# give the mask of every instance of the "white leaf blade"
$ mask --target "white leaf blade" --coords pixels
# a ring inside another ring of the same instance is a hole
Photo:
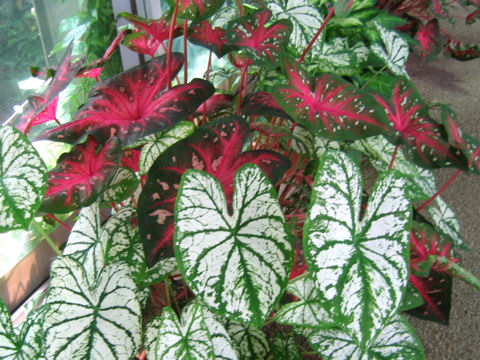
[[[224,324],[227,332],[235,345],[239,355],[239,359],[244,360],[265,360],[270,350],[270,346],[266,335],[261,330],[249,325],[240,323],[235,321],[228,321]]]
[[[386,63],[388,67],[394,74],[409,77],[405,69],[405,64],[408,58],[409,52],[409,47],[406,41],[394,31],[385,28],[376,21],[375,25],[385,46],[385,50],[377,43],[372,45],[371,50]]]
[[[460,222],[457,216],[450,206],[440,197],[435,198],[435,206],[431,206],[427,207],[427,211],[432,219],[435,228],[445,237],[453,242],[454,246],[463,249],[468,249],[460,233]]]

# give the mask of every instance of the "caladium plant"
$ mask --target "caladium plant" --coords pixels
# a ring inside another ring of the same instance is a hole
[[[0,231],[39,228],[38,216],[57,219],[54,214],[76,213],[67,243],[51,266],[49,292],[41,306],[33,310],[21,328],[13,329],[7,309],[0,303],[0,357],[7,359],[147,359],[297,359],[319,357],[326,359],[424,359],[423,347],[401,311],[448,323],[452,278],[457,277],[480,290],[480,280],[459,265],[454,248],[466,248],[455,213],[441,197],[431,168],[455,167],[466,173],[480,174],[480,142],[460,131],[453,110],[442,105],[440,120],[409,81],[405,65],[413,39],[397,31],[404,21],[377,8],[400,12],[399,8],[381,1],[339,1],[270,0],[264,3],[223,5],[223,1],[170,0],[171,10],[160,19],[146,19],[127,13],[119,14],[136,28],[122,33],[107,50],[109,54],[121,43],[152,58],[143,64],[98,82],[71,121],[65,122],[55,110],[59,92],[76,76],[82,76],[106,61],[107,57],[86,65],[68,50],[47,90],[22,117],[17,130],[7,126],[0,128]],[[72,146],[49,171],[26,136],[67,143]],[[416,37],[426,59],[438,46],[435,20],[419,27]],[[208,63],[202,64],[187,50],[172,52],[173,38],[178,38],[209,50]],[[186,62],[205,71],[204,79],[177,76]],[[364,186],[363,174],[378,172],[374,187]],[[431,4],[437,16],[448,16],[447,8],[438,1]],[[50,117],[63,124],[41,129]],[[216,87],[209,79],[223,75],[224,82]],[[159,48],[167,53],[154,58]]]

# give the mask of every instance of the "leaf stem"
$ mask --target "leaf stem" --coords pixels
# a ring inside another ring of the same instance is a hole
[[[248,70],[249,64],[247,63],[242,71],[242,72],[239,85],[238,98],[237,111],[237,115],[240,115],[241,109],[241,105],[243,98],[244,85],[246,76],[248,74]]]
[[[176,21],[178,12],[179,4],[179,0],[176,0],[175,3],[174,12],[171,21],[169,32],[168,46],[167,59],[167,73],[168,79],[171,79],[171,57],[173,45],[173,38]],[[171,89],[172,85],[170,80],[168,83],[168,89]]]
[[[188,24],[188,20],[185,19],[184,21],[183,32],[183,43],[185,60],[184,69],[184,83],[185,85],[188,81],[188,59],[187,40]]]
[[[393,152],[391,160],[387,169],[389,170],[392,169],[393,165],[395,161],[399,146],[400,145],[396,145],[394,149],[394,152]]]
[[[425,202],[419,207],[416,210],[419,212],[423,210],[425,208],[437,197],[441,194],[452,184],[455,179],[461,172],[461,170],[457,170],[452,176],[430,199]]]
[[[52,214],[47,214],[47,218],[48,217],[56,222],[70,232],[72,231],[71,227],[67,225],[67,224],[63,222]]]
[[[320,35],[328,22],[330,19],[334,14],[334,6],[332,6],[327,16],[315,35],[313,39],[311,40],[306,49],[305,49],[298,62],[301,63],[304,59],[313,46],[313,45]]]
[[[46,231],[42,228],[41,224],[38,224],[35,220],[31,223],[35,229],[36,230],[38,231],[47,242],[52,249],[58,256],[62,255],[62,253]]]

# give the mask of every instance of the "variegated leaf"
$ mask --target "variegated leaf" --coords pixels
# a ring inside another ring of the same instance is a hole
[[[303,358],[301,353],[296,339],[293,333],[289,333],[285,335],[278,332],[275,335],[272,342],[272,351],[274,360],[302,360]]]
[[[285,225],[285,221],[276,197],[275,190],[266,176],[256,165],[246,164],[235,173],[232,212],[229,211],[224,191],[218,180],[206,172],[195,170],[187,170],[183,175],[177,199],[175,213],[175,232],[174,247],[181,271],[190,287],[211,310],[228,318],[238,320],[260,326],[270,313],[286,287],[293,258],[293,251]]]
[[[308,69],[318,73],[319,71],[323,73],[329,72],[333,72],[339,75],[351,75],[358,71],[357,69],[357,58],[355,52],[349,48],[348,43],[346,38],[337,37],[330,42],[323,41],[316,46],[314,46],[311,57],[311,64]]]
[[[118,203],[124,200],[133,195],[139,184],[140,183],[134,171],[128,168],[124,167],[119,167],[116,172],[108,188],[102,195],[105,202],[111,202]]]
[[[295,295],[299,300],[287,304],[281,307],[275,315],[275,319],[277,323],[307,327],[317,327],[326,328],[334,326],[334,321],[328,311],[328,306],[317,291],[314,282],[310,277],[306,278],[302,277],[289,285],[286,290]]]
[[[235,345],[239,355],[239,359],[246,360],[262,360],[266,359],[270,349],[269,343],[265,333],[255,327],[234,321],[227,321],[224,325],[227,332]]]
[[[236,352],[225,328],[199,303],[193,303],[184,309],[182,313],[181,321],[179,321],[174,311],[168,307],[164,308],[161,318],[154,319],[147,327],[145,338],[148,359],[159,360],[196,359],[201,360],[212,359],[238,359]]]
[[[168,258],[162,259],[153,266],[148,269],[141,280],[140,285],[143,287],[147,287],[158,283],[164,280],[169,276],[179,272],[177,260],[173,258]]]
[[[405,64],[408,58],[409,52],[409,47],[407,41],[402,38],[397,32],[387,29],[377,22],[375,22],[375,26],[384,44],[385,49],[378,43],[373,44],[371,48],[372,52],[385,62],[387,66],[394,74],[409,77],[405,69]]]
[[[334,307],[336,321],[343,324],[362,347],[367,345],[384,324],[398,309],[408,280],[408,263],[411,216],[412,210],[409,202],[405,195],[405,182],[397,172],[391,171],[382,174],[373,189],[363,219],[360,220],[362,189],[361,173],[357,165],[343,152],[329,152],[322,157],[314,184],[311,207],[304,228],[304,247],[308,267],[312,274],[317,288]]]
[[[80,263],[69,257],[59,257],[52,263],[50,289],[47,300],[49,307],[46,313],[43,328],[45,332],[45,359],[77,359],[128,360],[133,358],[141,344],[142,318],[140,305],[137,299],[137,288],[130,274],[130,270],[126,264],[119,262],[107,265],[100,273],[96,283],[92,286],[88,283],[85,271]]]
[[[441,198],[437,197],[435,200],[435,206],[429,206],[427,210],[429,214],[432,219],[433,224],[437,231],[447,239],[453,242],[454,246],[459,248],[468,249],[460,233],[460,224],[459,220],[457,216],[450,206]]]
[[[0,130],[0,232],[4,232],[19,229],[27,229],[34,216],[39,208],[44,195],[46,191],[47,179],[47,169],[41,158],[35,149],[29,141],[21,132],[14,128],[9,126],[4,126]]]
[[[332,140],[328,140],[320,136],[316,136],[309,130],[301,126],[296,126],[292,134],[293,140],[291,145],[294,150],[301,155],[307,155],[312,157],[317,158],[321,157],[326,151],[331,150],[340,150],[341,143],[337,141]]]
[[[422,346],[413,330],[406,320],[401,315],[395,315],[392,319],[387,322],[378,335],[369,345],[364,351],[349,334],[338,328],[326,329],[310,329],[306,328],[298,331],[299,333],[307,338],[312,348],[316,351],[326,360],[364,360],[371,359],[394,360],[419,360],[424,359],[424,355]]]

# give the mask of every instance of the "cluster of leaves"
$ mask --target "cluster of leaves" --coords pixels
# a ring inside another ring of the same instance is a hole
[[[0,350],[6,359],[29,353],[25,358],[130,359],[143,349],[149,359],[267,359],[299,359],[313,351],[325,359],[423,358],[423,349],[414,332],[400,312],[409,310],[448,322],[449,290],[444,284],[454,274],[480,289],[480,281],[457,263],[452,247],[463,248],[457,217],[438,195],[431,168],[452,167],[471,174],[480,172],[480,142],[459,131],[453,111],[443,106],[441,122],[431,116],[429,108],[409,81],[404,66],[408,53],[408,41],[394,29],[399,19],[373,7],[371,1],[321,1],[315,6],[307,0],[268,1],[262,6],[222,7],[222,1],[173,1],[171,13],[158,20],[146,20],[130,14],[121,14],[136,28],[124,41],[124,45],[153,56],[160,46],[168,53],[96,84],[72,121],[49,129],[37,138],[70,143],[73,149],[59,157],[56,167],[48,172],[27,138],[14,128],[4,126],[0,133],[2,174],[0,230],[27,229],[35,214],[80,212],[62,255],[53,260],[48,297],[19,329],[13,329],[6,308],[1,309]],[[205,64],[205,79],[176,78],[188,57],[172,50],[172,38],[182,36],[219,57],[227,57],[239,71],[229,92],[220,92],[208,81],[212,63]],[[84,60],[73,61],[70,47],[46,90],[21,119],[25,134],[44,116],[58,94],[85,69]],[[360,160],[366,158],[379,175],[373,188],[364,188]],[[286,325],[273,335],[272,323]],[[161,315],[150,319],[153,309],[160,309]],[[428,209],[428,220],[419,212],[424,208]],[[411,204],[427,201],[416,210]]]

